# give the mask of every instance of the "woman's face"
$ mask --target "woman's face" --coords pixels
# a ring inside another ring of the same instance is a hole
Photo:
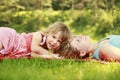
[[[61,32],[60,30],[59,32],[58,32],[55,34],[49,34],[47,37],[46,44],[48,49],[51,50],[55,50],[59,48],[61,43],[62,43]]]
[[[70,43],[72,47],[76,50],[80,52],[81,51],[86,51],[87,52],[90,47],[90,37],[88,36],[79,35],[79,36],[74,37]]]

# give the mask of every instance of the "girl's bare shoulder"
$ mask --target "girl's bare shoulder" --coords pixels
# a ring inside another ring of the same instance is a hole
[[[34,32],[33,35],[33,40],[36,41],[41,41],[42,39],[42,35],[40,31],[36,31],[38,32]]]

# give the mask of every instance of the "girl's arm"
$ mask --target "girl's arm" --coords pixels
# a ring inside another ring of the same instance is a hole
[[[56,59],[60,59],[62,57],[59,57],[59,55],[51,53],[50,54],[50,50],[49,52],[46,48],[45,50],[41,45],[40,47],[40,43],[42,40],[42,36],[40,32],[35,32],[33,35],[33,37],[31,45],[31,56],[35,58],[45,58],[54,59],[52,58]]]
[[[40,32],[35,32],[34,34],[33,32],[33,37],[31,45],[31,49],[32,53],[43,54],[48,54],[49,52],[49,51],[45,49],[41,46],[40,47],[40,43],[42,40],[42,36]]]
[[[33,58],[37,58],[50,59],[55,59],[62,60],[63,58],[61,56],[60,58],[58,54],[45,55],[40,55],[35,53],[31,53],[31,55]]]
[[[2,43],[0,40],[0,50],[3,48]]]
[[[104,59],[102,60],[113,61],[119,61],[120,63],[120,48],[115,47],[111,45],[110,45],[103,47],[100,51],[100,58]]]

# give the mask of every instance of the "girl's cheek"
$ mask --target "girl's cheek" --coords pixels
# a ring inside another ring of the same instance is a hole
[[[57,48],[61,46],[60,43],[57,43],[56,46]]]

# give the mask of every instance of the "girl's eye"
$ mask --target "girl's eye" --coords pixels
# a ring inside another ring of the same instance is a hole
[[[62,43],[62,41],[60,40],[57,41],[60,43]]]
[[[55,38],[55,36],[51,36],[54,38]]]
[[[77,42],[79,42],[81,41],[77,39]]]

